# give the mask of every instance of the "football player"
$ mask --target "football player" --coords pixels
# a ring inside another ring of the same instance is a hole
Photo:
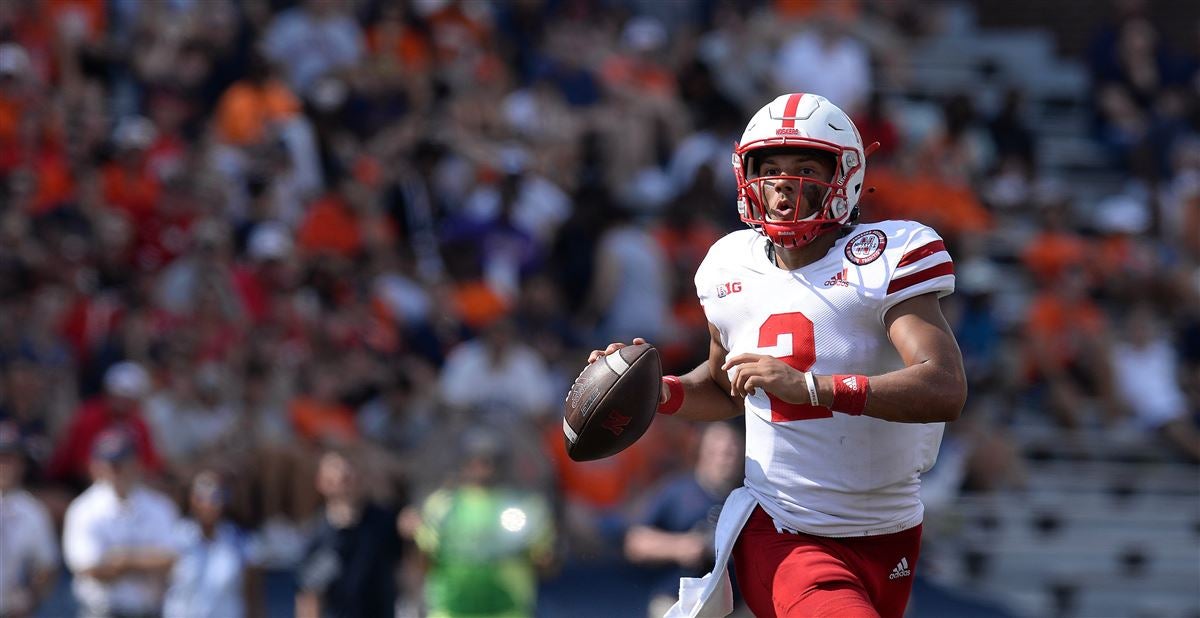
[[[709,360],[685,375],[664,377],[659,412],[691,420],[713,421],[745,414],[746,432],[745,485],[728,498],[717,531],[718,562],[713,576],[682,582],[681,599],[667,616],[725,615],[729,596],[719,593],[725,562],[732,553],[739,588],[755,616],[902,617],[918,563],[923,507],[919,497],[920,475],[934,464],[945,424],[958,418],[966,397],[966,382],[959,349],[938,300],[954,290],[954,266],[940,236],[929,227],[912,221],[857,222],[857,205],[863,193],[868,149],[848,115],[820,95],[795,93],[778,97],[754,114],[733,154],[740,217],[750,228],[729,234],[713,245],[694,278],[711,336]],[[590,354],[589,363],[624,346],[616,343]]]

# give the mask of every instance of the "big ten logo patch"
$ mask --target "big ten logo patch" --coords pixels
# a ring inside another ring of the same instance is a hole
[[[717,298],[723,298],[731,294],[737,293],[742,291],[742,282],[738,281],[732,281],[717,285]]]

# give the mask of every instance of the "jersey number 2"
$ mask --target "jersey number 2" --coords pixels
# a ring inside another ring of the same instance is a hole
[[[791,312],[770,315],[759,329],[758,348],[776,347],[782,334],[791,334],[791,354],[778,359],[799,371],[808,371],[816,361],[814,327],[812,322],[800,312]],[[767,392],[770,405],[772,422],[783,422],[832,417],[832,411],[826,407],[786,402]]]

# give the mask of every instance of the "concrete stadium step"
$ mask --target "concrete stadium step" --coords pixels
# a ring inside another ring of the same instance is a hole
[[[1183,463],[1134,463],[1067,461],[1028,461],[1029,486],[1044,489],[1057,489],[1067,491],[1089,489],[1099,491],[1109,491],[1115,494],[1156,493],[1189,496],[1200,495],[1200,472],[1195,465]]]

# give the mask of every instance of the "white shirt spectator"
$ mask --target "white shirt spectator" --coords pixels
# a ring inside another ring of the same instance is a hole
[[[1132,411],[1136,423],[1143,429],[1157,429],[1176,419],[1183,417],[1187,409],[1186,400],[1177,379],[1177,361],[1175,351],[1169,341],[1158,337],[1139,345],[1128,342],[1117,343],[1111,351],[1115,374],[1124,377],[1116,382],[1121,400]]]
[[[612,288],[604,293],[605,302],[600,325],[603,341],[627,341],[638,335],[652,341],[661,341],[666,332],[669,310],[669,278],[666,258],[656,240],[641,228],[629,225],[614,228],[603,236],[597,251],[597,261],[602,272],[599,278],[613,277]]]
[[[779,90],[783,92],[802,92],[819,93],[844,110],[851,114],[859,110],[866,101],[871,89],[870,59],[867,47],[850,36],[838,36],[833,40],[827,40],[826,35],[810,28],[785,41],[776,58],[774,72]]]
[[[51,519],[45,507],[35,498],[24,490],[14,490],[0,493],[0,616],[21,615],[19,609],[33,599],[18,599],[25,589],[25,584],[31,572],[54,569],[58,563],[59,552]]]
[[[525,172],[520,182],[512,213],[512,223],[518,228],[544,244],[552,239],[558,228],[572,214],[572,206],[569,196],[549,179]],[[469,195],[464,205],[464,211],[477,220],[489,220],[498,216],[501,208],[501,195],[496,186],[482,185]]]
[[[262,41],[266,55],[285,69],[289,83],[296,93],[305,95],[321,76],[331,71],[353,66],[363,57],[365,48],[362,31],[353,18],[336,9],[332,9],[323,15],[311,9],[300,7],[284,11],[268,26]]]
[[[113,550],[138,549],[172,550],[172,534],[178,521],[177,507],[163,494],[144,487],[135,487],[125,501],[120,499],[110,484],[97,482],[75,499],[68,508],[65,516],[63,548],[65,563],[75,575],[73,583],[74,592],[84,614],[133,613],[158,613],[161,609],[162,589],[153,579],[134,575],[121,577],[106,583],[79,573],[100,565]]]
[[[150,398],[146,406],[146,419],[153,432],[155,442],[161,454],[174,463],[186,462],[219,444],[222,439],[228,437],[236,429],[238,411],[230,405],[222,402],[209,407],[197,401],[181,401],[167,392]]]
[[[235,526],[229,523],[217,525],[213,539],[205,539],[199,524],[191,520],[184,520],[177,527],[173,537],[180,555],[172,570],[164,607],[164,617],[169,618],[240,618],[246,614],[243,593],[244,572],[247,565],[246,544]]]
[[[520,416],[529,416],[550,409],[555,401],[554,382],[542,358],[530,348],[517,342],[506,345],[498,362],[493,362],[487,346],[482,340],[471,340],[456,346],[448,356],[440,380],[441,397],[449,404],[456,407],[475,408],[491,413],[515,412]]]

